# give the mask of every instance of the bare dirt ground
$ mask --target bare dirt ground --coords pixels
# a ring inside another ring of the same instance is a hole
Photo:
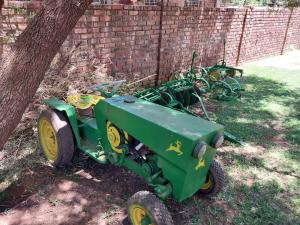
[[[37,136],[36,121],[41,110],[45,108],[40,100],[51,96],[62,97],[71,92],[85,92],[84,87],[109,79],[101,74],[92,74],[88,77],[72,77],[67,70],[62,74],[54,69],[49,72],[31,104],[29,106],[21,122],[0,155],[0,225],[40,225],[44,224],[55,225],[79,224],[110,225],[129,224],[126,214],[126,202],[129,197],[139,190],[152,190],[141,178],[127,170],[109,165],[96,165],[88,161],[83,164],[62,170],[54,169],[45,161],[38,144]],[[280,134],[286,132],[275,119],[269,123],[255,122],[261,126],[250,131],[244,130],[245,135],[251,136],[251,146],[244,148],[233,146],[228,143],[219,151],[217,158],[224,167],[227,175],[227,186],[220,198],[209,200],[195,196],[179,204],[171,200],[167,200],[166,204],[171,212],[175,225],[234,224],[279,224],[290,224],[287,218],[292,218],[293,207],[286,200],[299,192],[290,192],[284,189],[285,185],[289,186],[289,181],[299,187],[299,170],[296,166],[289,170],[281,170],[280,163],[286,163],[281,160],[281,152],[268,149],[267,141],[257,142],[256,140],[265,129],[278,135],[266,133],[266,137],[275,141],[283,149],[288,150],[292,145]],[[237,121],[243,124],[248,124],[244,117],[247,112],[243,112],[236,121],[232,121],[234,127]],[[211,104],[207,107],[211,113],[219,108]],[[273,159],[264,165],[264,154]],[[287,58],[282,58],[278,60],[288,62],[293,53],[289,53]],[[295,161],[286,161],[290,164]],[[264,182],[257,183],[260,179]],[[245,107],[245,111],[251,109]],[[294,224],[300,224],[293,220]],[[228,114],[232,113],[229,109]]]

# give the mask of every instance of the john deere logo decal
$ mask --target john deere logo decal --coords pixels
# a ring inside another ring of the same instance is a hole
[[[205,167],[205,163],[204,159],[199,159],[199,160],[195,168],[195,170],[197,170],[203,167]]]
[[[166,151],[172,151],[176,152],[178,156],[182,155],[184,153],[181,151],[181,147],[182,143],[181,142],[177,140],[175,144],[174,145],[172,144],[171,143]]]

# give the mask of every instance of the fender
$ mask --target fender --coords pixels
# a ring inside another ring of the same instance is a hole
[[[71,106],[73,105],[67,104],[67,103],[56,98],[49,98],[51,99],[46,99],[42,101],[52,109],[54,109],[58,111],[63,112],[65,113],[68,119],[72,129],[74,135],[76,140],[77,146],[80,146],[80,138],[77,120],[76,117],[76,112],[75,107]]]

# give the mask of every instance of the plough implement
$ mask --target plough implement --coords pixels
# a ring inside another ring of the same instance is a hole
[[[221,64],[217,64],[213,66],[200,68],[198,72],[194,65],[196,56],[197,56],[194,50],[192,54],[192,59],[190,68],[184,74],[176,73],[171,76],[170,80],[178,80],[187,78],[194,83],[200,88],[199,93],[203,94],[211,92],[213,93],[215,98],[219,100],[229,100],[233,98],[241,98],[241,92],[243,89],[236,77],[242,77],[244,70],[236,68],[227,66],[225,60],[225,47],[226,43],[224,39],[224,50],[223,59],[221,60]]]
[[[225,57],[226,49],[226,41],[224,38],[224,44],[223,57],[221,61],[220,62],[222,63],[218,63],[213,66],[209,67],[201,68],[203,69],[202,74],[204,76],[208,76],[217,77],[221,75],[221,73],[223,77],[235,77],[240,76],[241,78],[243,74],[243,70],[238,68],[232,67],[226,65]]]
[[[179,111],[184,112],[197,117],[204,117],[206,120],[211,121],[209,117],[204,104],[201,96],[200,96],[203,91],[203,86],[198,87],[196,82],[192,83],[191,79],[187,78],[176,80],[172,80],[163,84],[159,87],[157,89],[151,88],[146,89],[135,94],[135,97],[148,101],[171,108]],[[225,131],[224,134],[225,139],[231,142],[240,144],[241,145],[246,144],[238,138],[228,132]],[[189,109],[189,107],[195,104],[199,102],[202,113],[202,116],[196,113]]]
[[[162,85],[157,89],[149,88],[139,92],[135,94],[135,96],[144,100],[152,102],[187,113],[196,116],[198,115],[189,110],[189,106],[199,102],[204,116],[208,120],[210,120],[207,113],[206,109],[203,103],[202,98],[198,95],[197,91],[197,87],[192,84],[189,79],[181,79],[167,82]]]

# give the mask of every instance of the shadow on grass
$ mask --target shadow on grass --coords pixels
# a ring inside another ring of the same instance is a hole
[[[299,216],[296,209],[292,206],[290,200],[284,197],[285,194],[283,189],[274,181],[257,181],[252,184],[243,183],[229,177],[227,185],[223,192],[221,192],[219,196],[213,199],[204,199],[196,195],[180,204],[173,202],[169,202],[171,213],[172,211],[174,221],[182,222],[177,224],[199,225],[210,224],[219,225],[223,224],[246,225],[290,225],[299,224]]]
[[[217,112],[216,111],[217,122],[224,124],[226,129],[230,132],[248,142],[264,146],[264,147],[268,148],[275,145],[274,138],[284,133],[287,141],[292,144],[300,144],[300,92],[288,89],[285,84],[277,82],[273,80],[255,76],[254,74],[243,78],[243,84],[246,90],[243,95],[242,101],[236,100],[225,102],[214,102],[219,106]]]
[[[233,219],[233,224],[238,225],[246,224],[249,225],[254,225],[287,224],[285,225],[293,224],[297,224],[299,221],[299,215],[297,215],[295,211],[292,210],[288,202],[285,201],[281,196],[283,191],[276,182],[269,181],[265,183],[260,182],[256,182],[251,185],[244,184],[236,185],[230,185],[227,191],[225,199],[231,199],[229,203],[235,210],[237,214]],[[235,195],[234,197],[231,195]],[[232,198],[228,197],[231,196]]]
[[[241,153],[229,152],[221,152],[217,154],[222,157],[222,160],[226,162],[227,166],[228,165],[251,168],[263,169],[269,172],[274,173],[272,172],[278,173],[282,175],[288,175],[298,179],[300,179],[300,170],[295,171],[291,167],[284,165],[286,164],[281,165],[277,165],[277,167],[268,167],[265,162],[267,157],[262,157],[254,155],[249,155]],[[292,150],[288,150],[290,151],[286,151],[284,155],[281,159],[282,162],[289,160],[287,163],[292,163],[296,165],[300,161],[300,157],[299,152],[295,152]],[[285,166],[287,167],[282,167]]]

